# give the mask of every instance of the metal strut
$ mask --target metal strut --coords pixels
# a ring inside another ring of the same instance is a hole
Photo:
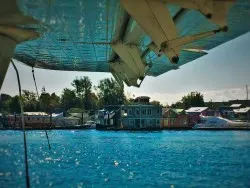
[[[41,108],[41,101],[40,100],[38,91],[35,77],[34,73],[34,69],[32,66],[32,71],[34,83],[35,84],[37,97],[39,101],[40,106]],[[46,129],[45,127],[46,140],[47,138],[48,146],[49,150],[51,150],[51,148],[48,134]]]
[[[23,132],[24,148],[25,160],[26,176],[26,187],[29,188],[30,188],[30,184],[29,171],[28,164],[27,143],[26,135],[25,126],[24,116],[23,107],[21,92],[21,87],[19,74],[17,69],[12,59],[11,61],[13,66],[16,72],[17,78],[19,89],[19,102],[21,111],[22,125]]]

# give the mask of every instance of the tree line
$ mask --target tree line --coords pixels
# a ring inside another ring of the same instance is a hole
[[[119,105],[124,104],[128,101],[125,96],[124,91],[113,78],[106,78],[100,81],[97,86],[93,86],[93,84],[89,77],[86,76],[82,77],[76,77],[72,82],[73,89],[68,88],[64,88],[60,96],[59,96],[54,93],[49,94],[43,86],[40,96],[38,96],[34,91],[23,90],[21,99],[24,105],[24,111],[28,111],[33,112],[37,111],[54,112],[82,112],[86,111],[95,110],[102,108],[106,105]],[[7,94],[1,94],[0,105],[0,112],[5,113],[20,113],[19,96],[11,96]]]
[[[73,112],[77,113],[94,110],[101,109],[106,105],[111,105],[134,104],[133,99],[130,95],[127,99],[123,90],[113,78],[107,78],[100,80],[97,86],[94,86],[92,82],[89,77],[85,76],[83,77],[77,77],[73,80],[71,84],[73,89],[68,88],[64,88],[60,96],[59,96],[54,93],[50,93],[46,92],[45,88],[43,87],[40,95],[38,96],[34,91],[23,90],[22,99],[24,106],[24,111],[28,112],[29,111],[31,112],[42,111],[50,113],[51,112]],[[197,92],[192,92],[187,95],[183,96],[181,100],[174,103],[170,106],[166,105],[166,107],[176,108],[187,109],[191,107],[202,107],[206,106],[212,109],[216,109],[219,106],[211,101],[207,103],[204,102],[204,97],[201,93]],[[5,113],[20,113],[19,98],[18,96],[11,97],[10,95],[5,94],[1,94],[0,103],[0,112]],[[150,104],[157,105],[161,105],[159,101],[154,100]]]

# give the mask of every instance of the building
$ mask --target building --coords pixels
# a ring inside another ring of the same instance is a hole
[[[148,104],[136,104],[132,105],[123,105],[121,111],[122,115],[121,118],[121,127],[124,129],[160,129],[161,127],[161,123],[160,125],[162,114],[162,108],[163,107],[154,105]]]
[[[241,120],[248,121],[250,120],[250,107],[245,107],[247,108],[241,108],[232,110],[234,111],[237,118],[237,119]]]
[[[149,100],[150,102],[150,97],[146,96],[139,96],[141,97],[136,97],[138,98],[134,99],[134,103],[141,104],[149,104],[150,103]]]
[[[120,105],[107,105],[109,106],[105,106],[104,109],[98,111],[98,118],[96,126],[96,129],[121,129],[121,112],[122,106]]]
[[[116,106],[118,105],[109,106],[105,106],[105,108],[99,111],[98,118],[97,129],[152,129],[160,129],[161,127],[160,121],[162,116],[162,107],[158,105],[154,105],[150,104],[149,99],[151,98],[144,96],[142,97],[138,97],[134,100],[134,104],[124,105]]]
[[[163,118],[161,122],[162,129],[163,128],[189,128],[189,116],[186,114],[184,109],[178,109],[170,108],[168,109],[164,109],[163,114]]]
[[[228,102],[230,105],[235,104],[241,104],[245,106],[246,107],[250,107],[250,100],[229,100]]]
[[[189,121],[191,126],[195,125],[196,123],[200,123],[200,115],[205,116],[209,115],[208,114],[208,107],[192,107],[187,110],[186,111],[186,112],[189,116]]]

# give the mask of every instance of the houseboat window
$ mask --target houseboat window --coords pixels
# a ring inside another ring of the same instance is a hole
[[[150,118],[148,121],[148,125],[152,125],[152,120]]]
[[[171,124],[174,124],[174,119],[171,119]]]
[[[132,115],[132,109],[129,109],[128,112],[129,115]]]
[[[129,120],[129,125],[133,125],[134,124],[134,120]]]
[[[152,115],[152,110],[151,109],[147,109],[147,115]]]
[[[142,109],[142,114],[145,115],[146,115],[146,109]]]
[[[138,108],[136,110],[136,115],[140,115],[140,112]]]
[[[26,118],[29,120],[30,120],[30,117]]]
[[[158,121],[157,119],[156,124],[159,125],[160,123],[159,119]]]
[[[187,121],[185,120],[183,120],[183,124],[186,125],[187,123]]]
[[[160,109],[158,107],[157,109],[157,113],[159,114],[160,113]]]

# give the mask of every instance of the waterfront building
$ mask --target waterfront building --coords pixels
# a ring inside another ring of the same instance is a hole
[[[185,111],[187,112],[186,113],[189,115],[190,125],[195,125],[196,123],[200,123],[200,115],[205,116],[209,115],[208,114],[208,107],[192,107]]]
[[[162,114],[162,108],[163,107],[150,104],[135,104],[131,105],[123,105],[122,108],[122,113],[121,124],[122,128],[127,129],[160,129],[161,127],[161,123],[160,125]]]
[[[168,108],[170,109],[165,109],[163,112],[163,118],[161,122],[162,127],[165,128],[190,128],[189,121],[189,117],[186,113],[184,109],[180,109]]]
[[[149,99],[151,98],[144,96],[142,97],[138,97],[135,99],[133,104],[123,105],[117,106],[119,105],[111,106],[105,106],[105,108],[99,111],[98,118],[97,129],[107,129],[111,128],[118,129],[159,129],[161,128],[161,124],[160,124],[162,116],[162,107],[159,105],[154,105],[150,104]]]
[[[235,112],[235,113],[237,117],[237,119],[242,120],[249,121],[250,119],[250,107],[245,107],[247,108],[241,108],[232,110]]]

